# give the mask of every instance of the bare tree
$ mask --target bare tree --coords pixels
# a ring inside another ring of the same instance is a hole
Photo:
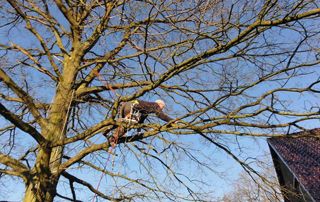
[[[251,167],[247,157],[241,156],[238,151],[244,146],[239,143],[240,136],[263,137],[271,136],[276,137],[303,128],[306,121],[319,119],[319,103],[314,99],[319,93],[319,0],[298,0],[294,1],[280,0],[242,0],[93,0],[7,0],[0,3],[1,54],[0,85],[1,142],[0,169],[1,177],[8,175],[20,177],[26,186],[24,201],[52,201],[56,197],[78,202],[81,192],[92,193],[93,201],[97,197],[112,201],[160,201],[164,200],[181,201],[211,201],[214,196],[207,193],[204,182],[207,172],[215,172],[215,160],[210,149],[220,150],[231,156],[247,172],[254,176],[260,176],[259,172]],[[153,118],[143,124],[126,124],[117,121],[118,108],[121,103],[139,99],[154,99],[160,97],[166,100],[170,113],[176,120],[165,124]],[[108,177],[107,191],[101,191],[97,183],[98,172]],[[125,137],[112,137],[119,125],[128,131]],[[63,194],[57,188],[59,183],[67,183],[70,188],[69,195]],[[192,166],[197,169],[198,173],[186,172]],[[143,134],[134,133],[137,128],[143,128]],[[188,160],[188,166],[182,163]]]
[[[244,201],[253,202],[258,201],[263,202],[267,202],[271,201],[278,202],[283,201],[283,198],[281,194],[280,187],[271,159],[270,154],[265,154],[268,156],[264,156],[260,159],[256,159],[255,164],[256,162],[255,169],[259,171],[259,176],[250,176],[245,171],[241,172],[237,180],[232,184],[232,189],[229,193],[225,194],[221,201],[228,202],[239,202]]]

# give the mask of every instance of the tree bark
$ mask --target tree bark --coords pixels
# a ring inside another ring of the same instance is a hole
[[[25,193],[24,202],[52,202],[56,193],[56,189],[59,177],[59,176],[54,174],[50,171],[49,164],[51,149],[40,149],[35,166],[32,170],[30,175],[26,182],[26,189]]]
[[[26,188],[24,199],[24,202],[52,202],[56,194],[56,192],[57,180],[43,179],[41,176],[38,180],[34,179],[33,182],[28,184]]]

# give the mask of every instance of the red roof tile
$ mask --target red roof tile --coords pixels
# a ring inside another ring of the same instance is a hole
[[[312,196],[316,201],[320,201],[320,137],[320,129],[313,129],[313,130],[297,133],[293,135],[309,136],[318,136],[316,137],[308,137],[286,138],[272,138],[268,139],[268,142],[277,153],[284,160],[286,164],[294,174],[298,180]]]

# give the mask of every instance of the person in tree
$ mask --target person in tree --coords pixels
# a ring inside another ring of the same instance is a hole
[[[159,118],[164,121],[168,122],[174,119],[170,117],[163,112],[163,110],[166,106],[164,101],[162,100],[157,100],[154,102],[149,102],[141,100],[134,100],[132,101],[123,103],[120,108],[119,113],[119,120],[123,121],[130,124],[138,123],[140,124],[144,123],[145,119],[151,114],[154,114]],[[115,134],[114,133],[114,138],[116,139],[125,135],[126,131],[126,130],[123,126],[119,126]],[[138,128],[137,131],[139,133],[141,132],[141,128]],[[113,144],[115,140],[112,140]]]
[[[150,102],[139,100],[135,100],[133,101],[124,103],[121,107],[120,110],[120,117],[123,118],[131,120],[138,123],[143,123],[148,116],[148,115],[153,114],[154,114],[159,118],[164,121],[168,122],[174,119],[170,117],[163,112],[163,110],[166,106],[164,101],[162,100],[157,100],[154,102]]]

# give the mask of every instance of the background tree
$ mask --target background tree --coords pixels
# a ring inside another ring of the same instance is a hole
[[[10,175],[22,178],[26,188],[24,201],[52,201],[56,197],[72,200],[88,200],[91,191],[100,198],[112,201],[172,200],[179,201],[212,200],[214,194],[207,189],[207,173],[217,172],[215,152],[222,151],[229,155],[248,173],[254,176],[261,175],[250,164],[252,159],[242,153],[244,136],[254,137],[281,136],[306,126],[305,121],[319,119],[319,102],[315,99],[319,92],[319,0],[288,0],[245,0],[241,1],[225,0],[68,0],[7,0],[0,3],[1,28],[0,49],[1,58],[0,81],[1,146],[0,161],[1,177]],[[147,99],[163,98],[167,102],[170,114],[180,120],[180,124],[164,123],[152,118],[145,124],[131,125],[126,137],[118,138],[116,147],[112,148],[108,139],[121,124],[115,120],[120,103],[137,99]],[[107,190],[100,191],[96,184],[99,177],[101,172],[108,178]],[[58,184],[62,185],[69,183],[70,191],[68,195],[61,194]],[[144,134],[136,135],[135,128],[144,128]],[[81,192],[86,192],[87,198],[81,199]]]
[[[225,194],[221,201],[228,202],[242,202],[240,201],[257,202],[255,201],[266,202],[270,201],[279,202],[284,200],[281,193],[280,188],[276,174],[274,171],[273,163],[271,162],[269,157],[270,155],[268,152],[265,157],[260,159],[264,161],[256,160],[256,170],[259,170],[260,177],[254,176],[254,177],[249,175],[243,171],[239,176],[237,180],[232,185],[232,189],[229,193]]]

